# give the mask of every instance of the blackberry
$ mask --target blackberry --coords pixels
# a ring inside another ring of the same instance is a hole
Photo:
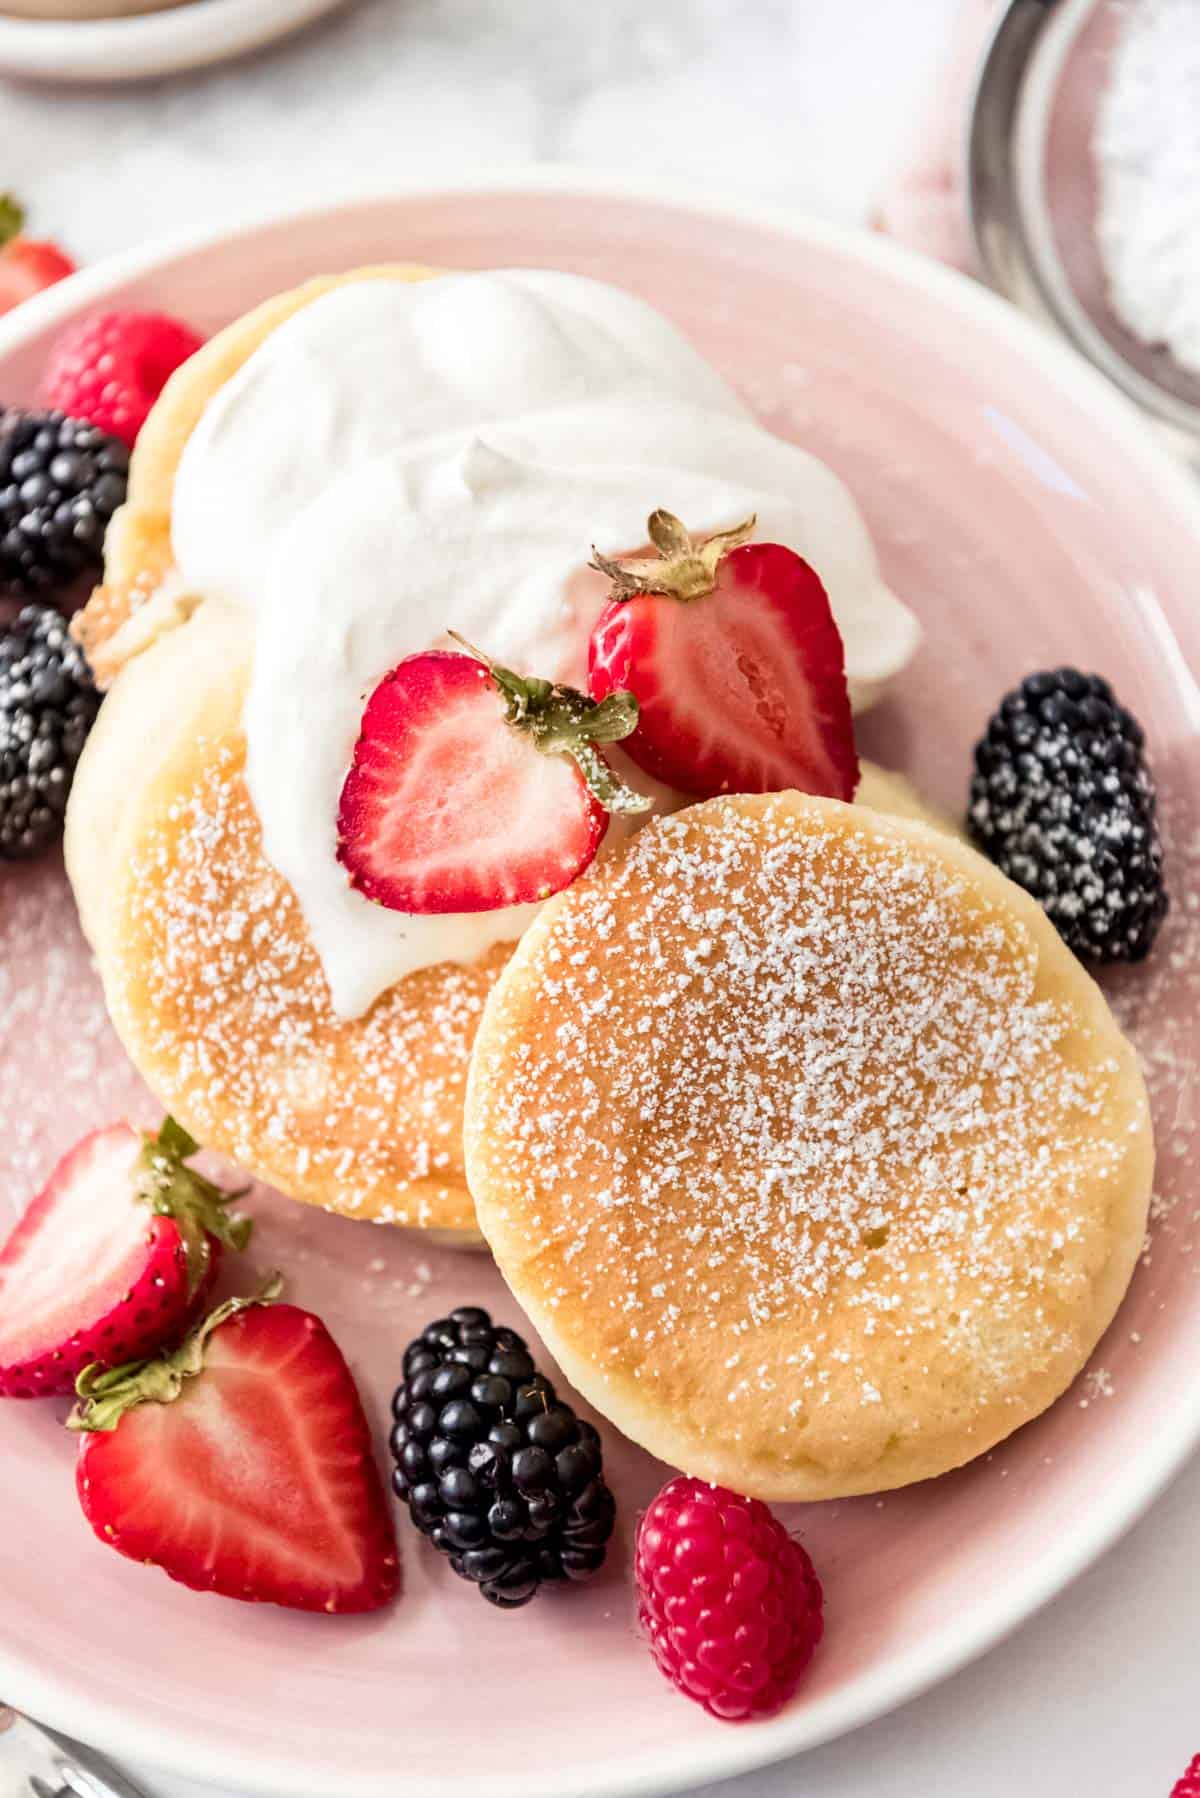
[[[70,638],[66,620],[52,607],[27,606],[19,613],[13,627],[0,640],[0,860],[18,860],[35,855],[59,835],[74,771],[100,703],[84,653]]]
[[[105,529],[127,494],[128,449],[96,426],[56,411],[30,412],[14,410],[0,413],[0,590],[26,595],[67,586],[79,576],[100,572]]]
[[[484,1597],[501,1608],[515,1608],[531,1600],[541,1585],[586,1580],[601,1567],[615,1520],[615,1501],[603,1478],[600,1437],[591,1425],[579,1419],[537,1369],[523,1339],[513,1330],[494,1326],[486,1310],[467,1307],[429,1325],[405,1352],[404,1381],[394,1394],[391,1448],[396,1464],[392,1482],[418,1529],[448,1556],[456,1574],[477,1584]]]
[[[1103,962],[1137,961],[1149,953],[1168,908],[1154,783],[1144,758],[1144,734],[1137,720],[1119,704],[1105,679],[1066,668],[1031,675],[1003,699],[976,749],[968,818],[971,833],[984,852],[1012,879],[1038,899],[1068,945],[1080,956]]]

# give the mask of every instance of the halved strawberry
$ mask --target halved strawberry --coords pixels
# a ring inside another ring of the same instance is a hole
[[[81,1370],[93,1362],[111,1365],[151,1354],[181,1336],[205,1305],[226,1246],[241,1249],[250,1235],[250,1221],[226,1211],[231,1198],[183,1164],[198,1145],[169,1118],[153,1138],[122,1122],[91,1133],[62,1158],[0,1252],[0,1396],[25,1397],[71,1394]]]
[[[569,885],[592,860],[606,830],[608,812],[646,809],[651,802],[622,785],[594,746],[626,737],[636,724],[638,709],[628,694],[614,693],[600,706],[570,688],[516,675],[477,653],[433,651],[409,657],[383,678],[370,697],[340,801],[338,854],[356,890],[389,909],[419,914],[479,912],[541,900]]]
[[[614,594],[594,629],[589,648],[589,688],[598,701],[617,689],[631,689],[641,707],[638,726],[623,748],[645,772],[689,794],[705,797],[727,792],[765,792],[790,788],[845,800],[853,798],[858,771],[842,641],[817,573],[793,551],[779,544],[748,542],[755,520],[697,543],[672,514],[657,510],[647,525],[657,557],[615,561],[596,555],[592,565],[612,579]]]
[[[317,1316],[289,1304],[274,1304],[277,1282],[259,1298],[229,1300],[210,1315],[173,1355],[115,1370],[89,1369],[79,1381],[80,1400],[69,1426],[82,1434],[76,1486],[85,1516],[100,1539],[134,1560],[155,1565],[184,1585],[234,1598],[320,1612],[364,1612],[386,1605],[399,1589],[399,1560],[394,1530],[357,1389],[342,1354]]]
[[[21,235],[24,217],[21,207],[10,195],[0,195],[0,314],[7,312],[24,300],[75,272],[75,262],[52,242],[31,240]]]

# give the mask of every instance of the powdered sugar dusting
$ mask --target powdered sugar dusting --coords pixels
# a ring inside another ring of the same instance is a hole
[[[1109,1400],[1114,1396],[1116,1389],[1113,1378],[1109,1371],[1102,1367],[1088,1369],[1081,1381],[1083,1396],[1079,1398],[1078,1403],[1081,1409],[1087,1409],[1095,1400]]]
[[[57,855],[41,863],[0,868],[0,1067],[3,1071],[4,1123],[0,1138],[0,1235],[45,1179],[54,1161],[85,1131],[124,1115],[149,1124],[160,1112],[115,1041],[88,952],[79,935],[74,903]]]
[[[271,1174],[283,1188],[380,1221],[469,1228],[473,1214],[462,1177],[461,1107],[467,1060],[482,1004],[504,952],[475,967],[431,969],[387,994],[366,1018],[347,1024],[333,1015],[327,985],[292,891],[261,856],[258,824],[241,779],[241,738],[214,743],[200,773],[141,843],[134,872],[119,1022],[165,1099],[179,1108],[195,1134],[234,1158]]]
[[[985,905],[952,873],[901,843],[872,847],[869,833],[795,818],[777,801],[750,817],[737,801],[661,822],[636,842],[622,866],[585,882],[544,945],[534,1011],[491,1056],[490,1157],[514,1192],[498,1209],[552,1249],[524,1270],[548,1310],[584,1308],[601,1357],[648,1380],[680,1373],[699,1331],[719,1333],[724,1353],[703,1371],[732,1404],[760,1395],[785,1433],[803,1429],[821,1407],[879,1414],[879,1437],[920,1426],[922,1380],[967,1379],[950,1407],[1021,1406],[1027,1378],[1066,1378],[1091,1325],[1090,1287],[1112,1248],[1106,1213],[1126,1166],[1130,1112],[1114,1053],[1094,1054],[1075,1021],[1038,992],[1036,952],[1021,926]]]
[[[1152,1100],[1157,1150],[1156,1180],[1142,1260],[1152,1299],[1181,1259],[1200,1272],[1194,1253],[1200,1236],[1200,1062],[1196,1046],[1196,1022],[1200,1015],[1200,830],[1195,813],[1195,784],[1187,770],[1156,764],[1171,909],[1153,953],[1146,962],[1114,974],[1105,984],[1118,1022],[1135,1043]]]

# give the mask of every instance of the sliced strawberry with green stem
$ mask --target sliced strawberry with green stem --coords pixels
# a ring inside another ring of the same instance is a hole
[[[613,581],[613,595],[592,633],[589,649],[589,689],[601,701],[616,689],[633,691],[641,709],[637,728],[622,747],[648,775],[701,798],[727,792],[803,791],[849,801],[857,786],[858,768],[842,641],[825,591],[815,571],[792,550],[774,543],[749,542],[755,520],[697,542],[671,513],[655,511],[647,526],[655,556],[615,560],[594,553],[593,566]]]
[[[652,803],[623,784],[596,747],[626,738],[637,723],[637,706],[629,694],[614,692],[601,705],[568,687],[515,674],[464,644],[465,653],[433,651],[409,657],[383,678],[369,698],[339,805],[338,854],[356,889],[386,908],[414,914],[472,913],[538,901],[569,885],[592,860],[607,828],[608,813],[643,811]]]
[[[241,1193],[225,1193],[185,1164],[198,1145],[169,1117],[156,1136],[147,1136],[123,1121],[90,1134],[63,1157],[0,1251],[0,1396],[25,1397],[71,1394],[80,1371],[91,1362],[113,1364],[149,1354],[180,1337],[205,1305],[225,1249],[242,1250],[250,1234],[251,1221],[227,1209]]]
[[[256,1298],[234,1298],[215,1310],[172,1355],[111,1370],[92,1368],[81,1375],[70,1427],[81,1435],[76,1487],[84,1513],[98,1538],[133,1560],[157,1566],[183,1585],[237,1599],[328,1613],[370,1612],[392,1601],[401,1575],[394,1526],[372,1450],[370,1431],[350,1369],[321,1320],[296,1306],[276,1303],[277,1279]]]

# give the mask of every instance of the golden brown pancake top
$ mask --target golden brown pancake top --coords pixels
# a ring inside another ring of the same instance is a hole
[[[789,1495],[789,1470],[869,1489],[885,1456],[930,1473],[963,1460],[1037,1411],[1070,1380],[1111,1312],[1109,1269],[1122,1290],[1140,1238],[1149,1178],[1149,1130],[1140,1075],[1097,990],[1036,909],[973,852],[930,831],[833,804],[787,796],[710,802],[647,827],[626,854],[556,901],[524,940],[484,1015],[468,1099],[468,1168],[483,1228],[507,1276],[577,1384],[622,1427],[672,1460],[745,1489]]]

